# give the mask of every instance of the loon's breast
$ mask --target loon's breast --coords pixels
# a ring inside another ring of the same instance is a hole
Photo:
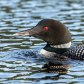
[[[38,53],[39,55],[43,57],[44,56],[49,58],[54,56],[55,55],[57,54],[55,52],[51,52],[44,49],[41,49]]]
[[[61,57],[59,56],[64,56],[68,57],[72,59],[80,60],[84,60],[84,45],[78,45],[80,46],[75,46],[68,51],[64,52],[65,53],[60,54],[53,52],[48,51],[44,49],[41,49],[38,53],[39,55],[43,57],[43,56],[47,58],[52,58],[57,56]]]

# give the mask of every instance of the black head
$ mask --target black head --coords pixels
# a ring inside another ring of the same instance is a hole
[[[31,29],[19,32],[14,34],[14,35],[25,36],[32,36],[42,39],[49,44],[56,44],[57,45],[67,43],[71,41],[71,36],[68,30],[64,24],[63,24],[59,21],[51,19],[44,19],[40,21],[36,26]]]

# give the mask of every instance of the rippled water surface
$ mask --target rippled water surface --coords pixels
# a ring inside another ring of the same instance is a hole
[[[64,60],[58,62],[59,59],[52,62],[53,61],[41,59],[39,56],[38,58],[35,56],[26,56],[29,55],[29,52],[33,52],[32,55],[34,55],[34,51],[35,52],[46,45],[46,44],[43,40],[32,37],[28,37],[16,36],[12,35],[16,32],[17,32],[31,28],[36,25],[39,21],[46,18],[55,19],[60,21],[66,25],[70,32],[72,36],[72,46],[76,46],[79,45],[84,44],[84,0],[40,0],[0,0],[0,84],[44,84],[84,84],[84,61],[69,59],[70,60],[65,62]]]

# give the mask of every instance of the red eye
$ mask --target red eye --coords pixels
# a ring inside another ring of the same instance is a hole
[[[44,27],[44,30],[48,30],[48,27]]]

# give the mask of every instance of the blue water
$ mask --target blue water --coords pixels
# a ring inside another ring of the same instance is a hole
[[[72,37],[72,46],[83,45],[84,43],[84,0],[60,0],[62,1],[56,0],[12,0],[1,0],[0,3],[0,84],[44,84],[84,84],[84,62],[80,60],[67,59],[67,60],[61,58],[51,59],[53,60],[47,59],[42,59],[38,56],[32,56],[27,52],[33,52],[33,55],[37,51],[44,47],[47,44],[42,40],[37,38],[31,37],[14,36],[13,34],[16,32],[18,32],[24,30],[29,29],[36,25],[40,20],[48,18],[49,19],[55,19],[60,21],[66,25],[70,32]]]

